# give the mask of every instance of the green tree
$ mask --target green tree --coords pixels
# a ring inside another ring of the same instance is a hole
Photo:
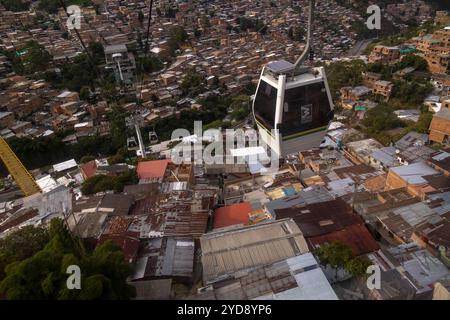
[[[394,88],[393,92],[392,97],[394,101],[398,101],[402,108],[406,106],[415,108],[423,104],[425,98],[432,92],[434,88],[432,84],[428,82],[424,83],[419,82],[416,80],[411,81],[398,81],[394,82]]]
[[[304,29],[300,27],[293,27],[291,26],[288,30],[288,36],[291,40],[298,41],[303,41],[306,35],[306,33]]]
[[[182,44],[185,43],[188,38],[188,34],[182,26],[175,26],[170,29],[169,36],[169,40],[168,42],[171,54],[174,55],[176,50],[179,49]]]
[[[125,120],[127,116],[126,110],[120,105],[114,104],[111,111],[108,115],[110,121],[111,131],[111,135],[113,143],[116,149],[123,147],[126,143],[127,137],[127,129]]]
[[[142,10],[140,10],[138,14],[138,19],[141,25],[142,26],[143,26],[144,20],[144,14]]]
[[[4,278],[5,274],[4,271],[6,266],[16,261],[20,261],[30,257],[42,249],[49,240],[49,236],[47,230],[40,227],[26,226],[12,233],[0,240],[0,281]]]
[[[433,113],[427,111],[422,113],[417,123],[416,123],[414,128],[415,130],[416,131],[420,133],[428,133],[431,122],[433,117]]]
[[[38,43],[34,41],[29,41],[26,45],[25,49],[23,51],[26,53],[21,57],[22,64],[24,68],[25,73],[30,74],[37,72],[41,72],[46,70],[49,66],[50,62],[52,58],[50,54],[46,51],[44,47]]]
[[[88,86],[94,88],[97,80],[98,74],[95,69],[90,62],[88,56],[84,53],[79,55],[75,58],[73,63],[62,66],[61,73],[62,78],[59,87],[64,87],[70,90],[79,92],[83,87]]]
[[[80,90],[79,96],[81,100],[88,100],[90,96],[90,91],[89,87],[83,86]]]
[[[232,101],[230,107],[233,109],[232,114],[233,118],[238,121],[245,119],[248,115],[250,111],[249,108],[249,103],[250,97],[246,95],[239,95],[234,97],[233,96]]]
[[[104,47],[103,46],[100,42],[92,42],[88,44],[88,49],[92,56],[92,57],[96,64],[102,63],[105,59]]]
[[[316,254],[323,265],[329,265],[335,269],[339,268],[343,268],[347,262],[353,258],[353,255],[351,249],[340,241],[336,241],[329,244],[322,245],[316,250]]]
[[[366,275],[367,269],[371,264],[367,259],[356,257],[357,258],[353,258],[346,262],[344,266],[345,270],[351,274],[356,277],[361,277]]]
[[[84,195],[96,194],[97,193],[106,191],[123,192],[124,186],[128,185],[137,184],[139,181],[135,170],[130,170],[118,176],[97,175],[88,179],[84,181],[81,187],[81,190]]]
[[[0,250],[8,253],[14,256],[16,260],[22,260],[29,257],[33,255],[38,251],[42,249],[49,239],[48,231],[44,228],[40,227],[26,226],[10,234],[3,239],[0,240]]]
[[[365,259],[358,257],[354,257],[354,256],[350,247],[340,241],[335,241],[328,244],[321,245],[315,252],[319,260],[322,265],[329,265],[336,270],[336,274],[338,269],[343,269],[351,274],[356,277],[360,277],[366,274],[367,267],[370,265],[370,262]]]
[[[0,250],[0,282],[6,276],[5,269],[6,267],[15,261],[15,260],[14,256],[7,252]]]
[[[86,155],[84,156],[80,159],[80,163],[84,164],[96,159],[94,156],[90,155]]]
[[[413,67],[414,68],[418,71],[428,71],[428,64],[426,60],[422,57],[413,54],[409,54],[409,55],[404,56],[400,62],[399,63],[399,68]]]
[[[366,112],[365,117],[363,121],[363,125],[365,126],[368,133],[381,133],[381,132],[399,127],[403,127],[404,123],[394,114],[392,108],[385,104],[380,104],[380,105]]]
[[[352,61],[344,61],[333,63],[327,66],[326,67],[326,72],[330,88],[331,93],[335,101],[338,99],[340,94],[339,91],[342,87],[350,86],[354,87],[360,85],[362,82],[362,74],[366,69],[365,63],[361,60],[354,60]]]
[[[155,56],[151,55],[147,56],[138,58],[138,64],[140,68],[139,69],[140,72],[151,73],[161,70],[163,68],[163,64],[160,59]]]
[[[204,91],[205,80],[203,76],[198,73],[193,69],[189,69],[186,73],[186,74],[180,86],[181,89],[185,95],[189,93],[192,97]]]
[[[196,38],[200,38],[202,34],[201,30],[200,30],[196,28],[195,30],[194,28],[194,35]]]
[[[0,283],[0,292],[12,300],[36,299],[129,299],[135,295],[133,287],[127,284],[126,279],[133,271],[132,266],[125,260],[122,250],[110,241],[108,241],[97,247],[94,251],[86,252],[81,244],[81,240],[71,236],[61,219],[52,219],[49,230],[49,241],[43,249],[26,259],[12,263],[6,267],[6,276]],[[70,265],[78,265],[81,270],[81,282],[82,290],[69,290],[66,285],[67,277],[66,269]]]
[[[59,0],[40,0],[38,5],[38,9],[52,14],[57,13],[61,6]],[[67,7],[71,5],[87,6],[91,6],[93,1],[89,0],[65,0],[66,5]]]
[[[0,4],[4,6],[7,10],[16,12],[21,11],[29,10],[30,2],[22,0],[0,0]]]

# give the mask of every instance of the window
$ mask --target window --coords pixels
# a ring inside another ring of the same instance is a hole
[[[268,129],[274,129],[275,116],[276,110],[277,90],[266,82],[261,81],[258,91],[256,95],[254,106],[254,110],[256,119]]]
[[[285,94],[285,103],[289,106],[284,108],[283,121],[281,129],[282,136],[287,136],[301,132],[321,127],[327,125],[331,119],[331,108],[324,82],[320,82],[287,90]]]

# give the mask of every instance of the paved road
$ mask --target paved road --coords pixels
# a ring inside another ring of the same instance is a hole
[[[363,52],[367,47],[367,46],[375,40],[375,38],[371,39],[363,40],[357,42],[355,45],[347,54],[348,57],[357,56],[359,56],[363,54]]]

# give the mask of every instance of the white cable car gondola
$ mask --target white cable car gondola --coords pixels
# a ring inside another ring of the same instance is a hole
[[[134,151],[139,149],[139,147],[136,141],[135,137],[130,137],[128,138],[127,139],[127,147],[129,151]]]
[[[158,144],[159,142],[158,136],[157,135],[155,131],[154,130],[149,132],[149,140],[151,145]]]
[[[304,51],[295,64],[283,60],[270,63],[263,69],[253,103],[253,112],[258,129],[262,139],[272,150],[280,156],[284,156],[313,148],[319,147],[324,138],[327,129],[333,117],[333,104],[325,72],[323,67],[316,68],[301,66],[310,53],[311,43],[311,38],[315,1],[310,0],[307,42]]]

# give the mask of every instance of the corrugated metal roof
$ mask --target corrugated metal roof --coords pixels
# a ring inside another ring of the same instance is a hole
[[[312,187],[304,189],[295,195],[272,201],[265,203],[264,206],[269,212],[272,216],[276,216],[275,210],[279,209],[288,208],[295,206],[309,204],[326,201],[332,200],[334,199],[328,191],[323,187]]]
[[[234,279],[214,283],[210,289],[199,295],[205,299],[232,300],[245,300],[249,299],[262,300],[336,300],[338,299],[326,277],[314,257],[311,253],[306,253],[301,255],[259,267],[237,274]]]
[[[239,228],[214,232],[203,235],[200,239],[202,251],[203,277],[205,283],[214,281],[232,276],[237,272],[247,269],[268,264],[301,254],[308,252],[307,245],[303,236],[296,224],[291,219],[287,219],[274,222]]]
[[[163,237],[161,238],[155,238],[142,241],[141,249],[138,257],[134,275],[132,277],[133,280],[142,279],[146,279],[154,277],[182,277],[189,278],[193,275],[194,262],[195,244],[193,238]]]
[[[405,181],[409,184],[420,184],[428,182],[422,178],[423,176],[437,174],[438,172],[422,162],[411,164],[409,165],[391,168],[390,170],[399,176]]]
[[[379,249],[379,247],[377,243],[367,229],[363,224],[355,224],[338,231],[316,237],[308,238],[307,241],[311,246],[312,250],[316,248],[323,244],[330,243],[336,241],[340,241],[347,245],[351,248],[354,255],[358,256],[372,252],[373,252]]]
[[[67,170],[78,166],[77,165],[76,160],[72,159],[70,160],[53,165],[53,167],[54,171],[59,172]]]
[[[334,200],[302,206],[288,208],[275,210],[278,219],[288,218],[292,218],[298,226],[305,237],[312,237],[322,235],[343,229],[348,226],[356,224],[360,224],[363,222],[361,218],[352,212],[350,207],[340,198]]]

